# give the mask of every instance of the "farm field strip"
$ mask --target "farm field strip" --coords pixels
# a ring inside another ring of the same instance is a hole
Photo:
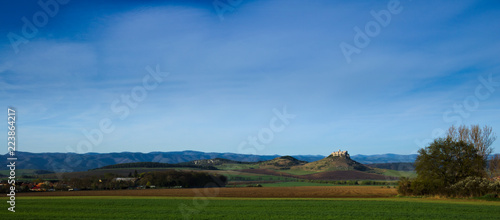
[[[428,197],[424,198],[414,197],[392,197],[370,198],[296,198],[291,197],[287,198],[266,198],[244,197],[204,197],[210,200],[254,200],[258,201],[275,200],[280,200],[321,201],[362,201],[386,201],[409,202],[434,203],[457,204],[482,205],[500,206],[500,202],[496,201],[491,201],[474,199],[436,198]],[[33,200],[66,199],[72,200],[77,199],[128,199],[132,200],[137,199],[147,199],[156,200],[168,199],[177,200],[187,200],[199,197],[176,197],[154,196],[25,196],[21,197],[18,197],[19,200]]]
[[[0,212],[0,219],[65,219],[76,218],[109,219],[213,219],[498,219],[500,203],[495,202],[460,200],[443,200],[400,198],[320,198],[314,199],[294,198],[268,199],[256,198],[196,198],[144,197],[116,196],[97,197],[86,196],[82,197],[19,197],[16,213],[6,212]]]
[[[215,195],[211,197],[244,197],[267,198],[346,198],[371,198],[392,197],[397,194],[396,189],[392,188],[383,188],[379,186],[300,186],[298,187],[248,187],[224,188],[172,189],[158,189],[136,190],[110,190],[94,191],[48,192],[24,193],[18,193],[18,197],[29,196],[153,196],[186,197],[193,197],[199,195],[200,191],[205,192],[211,192],[204,194]]]

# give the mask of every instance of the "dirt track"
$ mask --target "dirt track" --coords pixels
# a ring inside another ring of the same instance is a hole
[[[18,193],[19,197],[26,196],[143,196],[188,197],[202,196],[205,197],[231,197],[254,198],[370,198],[391,197],[397,194],[396,189],[381,188],[380,186],[306,186],[302,187],[250,187],[228,188],[211,188],[189,189],[159,189],[137,190],[121,190],[99,191],[85,191],[61,192]]]

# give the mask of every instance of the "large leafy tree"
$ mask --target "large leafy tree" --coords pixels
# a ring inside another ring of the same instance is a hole
[[[412,184],[413,190],[416,194],[446,194],[447,188],[452,185],[470,176],[474,176],[481,177],[485,176],[486,161],[479,150],[472,144],[461,140],[457,141],[449,138],[441,138],[437,139],[429,146],[420,150],[415,163],[415,168],[418,175],[416,181]]]

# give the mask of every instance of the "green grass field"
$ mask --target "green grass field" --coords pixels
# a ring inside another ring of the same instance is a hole
[[[220,165],[214,166],[218,169],[223,170],[233,170],[250,169],[254,169],[259,168],[259,165],[255,164],[222,164],[224,165]]]
[[[12,213],[7,210],[8,203],[3,202],[0,219],[138,219],[498,219],[500,215],[500,202],[494,202],[463,200],[440,200],[405,198],[371,199],[246,199],[224,198],[196,198],[134,197],[22,197],[17,199],[16,212]]]
[[[406,177],[413,178],[417,177],[417,175],[415,171],[404,171],[388,170],[384,170],[381,174],[389,176],[402,177]]]

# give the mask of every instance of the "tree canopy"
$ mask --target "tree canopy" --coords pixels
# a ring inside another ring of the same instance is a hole
[[[425,194],[438,194],[445,191],[446,188],[470,176],[480,177],[484,177],[485,175],[486,162],[473,145],[462,141],[454,141],[449,138],[441,138],[436,140],[426,148],[420,149],[415,164],[415,169],[418,175],[416,182],[421,185],[415,189]]]

